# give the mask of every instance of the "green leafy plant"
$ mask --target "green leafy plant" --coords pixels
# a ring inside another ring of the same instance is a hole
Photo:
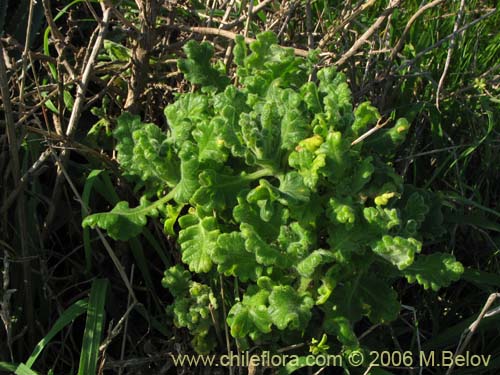
[[[166,271],[163,283],[175,298],[169,310],[177,327],[187,327],[194,337],[192,346],[201,353],[211,350],[214,315],[223,313],[218,306],[228,305],[227,325],[241,348],[249,347],[251,341],[265,345],[282,345],[326,335],[336,338],[347,350],[359,347],[354,325],[365,316],[374,324],[390,322],[398,316],[400,305],[394,283],[401,279],[437,290],[458,279],[464,270],[452,255],[443,253],[421,254],[423,236],[428,234],[429,219],[439,222],[439,214],[429,218],[429,212],[440,212],[431,193],[405,187],[390,161],[391,153],[403,140],[410,126],[405,119],[399,119],[392,128],[380,130],[374,137],[362,142],[351,144],[381,117],[376,108],[365,102],[354,108],[345,75],[329,67],[317,71],[317,82],[310,80],[315,58],[303,59],[294,56],[293,50],[279,47],[273,33],[262,33],[248,48],[242,38],[237,38],[234,53],[238,85],[231,84],[218,67],[209,65],[214,49],[208,44],[188,43],[185,48],[187,59],[180,62],[179,67],[193,84],[202,86],[199,91],[179,95],[164,111],[170,128],[165,132],[155,125],[142,123],[138,117],[125,113],[119,117],[114,135],[117,141],[118,159],[126,175],[143,195],[139,206],[131,209],[128,202],[120,202],[109,212],[90,215],[84,219],[83,226],[102,227],[115,240],[127,240],[141,232],[149,217],[161,217],[167,234],[176,236],[183,262],[189,271],[178,264]],[[226,288],[226,300],[217,299],[220,280],[233,288]]]

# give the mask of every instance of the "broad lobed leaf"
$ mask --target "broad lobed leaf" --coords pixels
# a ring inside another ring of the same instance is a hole
[[[127,202],[120,202],[111,212],[92,215],[84,219],[84,225],[106,229],[111,238],[126,240],[141,233],[148,217],[163,216],[166,234],[177,237],[182,260],[191,272],[178,265],[166,271],[163,283],[175,298],[169,309],[176,325],[190,329],[196,351],[205,352],[210,349],[211,313],[223,302],[228,308],[227,321],[231,334],[246,349],[252,340],[271,344],[290,336],[307,334],[312,316],[323,319],[322,328],[349,349],[360,347],[354,327],[365,316],[374,324],[384,324],[398,317],[400,305],[392,283],[400,277],[436,290],[458,279],[463,271],[461,264],[448,254],[419,255],[425,238],[436,238],[442,233],[439,200],[432,193],[406,186],[389,160],[408,132],[410,124],[403,118],[352,147],[352,142],[381,119],[378,110],[366,101],[354,108],[346,76],[330,66],[317,71],[317,82],[308,80],[314,58],[306,60],[295,57],[292,49],[279,48],[275,35],[266,31],[248,46],[237,36],[234,52],[239,84],[232,86],[220,67],[211,63],[214,48],[207,43],[188,42],[185,46],[186,59],[179,60],[179,67],[187,80],[202,89],[179,95],[165,110],[168,126],[166,132],[153,124],[143,124],[137,116],[125,114],[119,118],[115,133],[119,162],[124,171],[144,194],[139,207],[131,209]],[[221,287],[231,285],[223,301],[215,297],[211,287]],[[146,200],[155,194],[162,197],[152,203]]]

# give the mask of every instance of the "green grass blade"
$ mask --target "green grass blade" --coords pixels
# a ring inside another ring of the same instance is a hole
[[[466,281],[474,284],[482,288],[487,287],[492,287],[500,289],[500,275],[497,274],[470,268],[466,268],[461,278]],[[488,288],[488,291],[491,292],[491,288]]]
[[[144,279],[146,286],[150,291],[154,291],[154,286],[147,262],[142,244],[137,238],[133,238],[128,241],[129,247],[133,255],[137,265]]]
[[[468,225],[477,227],[486,230],[495,231],[500,233],[500,224],[496,222],[490,220],[482,215],[461,215],[456,214],[447,216],[447,221],[451,223],[462,225]]]
[[[2,371],[15,372],[18,367],[18,365],[10,363],[0,361],[0,371]]]
[[[445,328],[439,334],[425,342],[422,346],[422,350],[425,351],[436,350],[440,348],[453,346],[458,343],[462,334],[477,318],[478,314],[476,314],[450,327]],[[494,329],[499,326],[500,314],[489,316],[490,317],[483,318],[477,329],[477,334],[489,330]]]
[[[149,244],[155,251],[161,259],[165,268],[169,268],[172,264],[171,263],[168,259],[163,249],[151,232],[148,228],[145,228],[142,234]]]
[[[120,198],[116,192],[114,185],[106,170],[105,172],[101,174],[98,180],[95,185],[95,189],[109,204],[116,205],[120,200]]]
[[[34,371],[29,367],[26,365],[22,363],[15,369],[15,374],[18,375],[38,375],[38,373]]]
[[[50,28],[51,27],[46,27],[45,32],[44,30],[43,45],[44,54],[48,56],[50,56],[49,44]],[[54,22],[58,20],[59,18],[65,14],[68,9],[74,5],[84,1],[85,0],[75,0],[68,4],[59,11],[53,19]],[[57,71],[55,65],[49,61],[48,65],[52,75],[54,79],[57,79]],[[91,2],[96,2],[95,0],[91,0]]]
[[[82,208],[82,221],[88,214],[87,207],[89,207],[90,197],[94,184],[98,178],[98,176],[104,171],[100,170],[92,170],[89,174],[86,180],[83,191],[82,196],[82,200],[86,208]],[[86,226],[83,230],[83,239],[85,258],[85,271],[86,273],[90,272],[91,266],[91,260],[92,250],[90,236],[90,229]]]
[[[463,197],[455,193],[450,193],[448,194],[443,197],[453,202],[457,202],[465,205],[469,205],[477,208],[500,218],[500,212],[497,211],[488,207],[482,205],[472,200]]]
[[[92,284],[87,311],[86,323],[82,345],[78,375],[91,375],[96,374],[97,364],[98,359],[100,342],[105,318],[104,316],[105,312],[104,308],[105,306],[108,283],[108,280],[104,279],[97,279]]]
[[[38,357],[44,348],[50,341],[53,337],[80,315],[86,311],[88,303],[88,299],[83,299],[76,302],[72,305],[60,316],[51,329],[46,335],[36,346],[34,350],[26,362],[26,367],[31,368]]]

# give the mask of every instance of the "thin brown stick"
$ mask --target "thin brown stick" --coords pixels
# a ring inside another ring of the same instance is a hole
[[[17,184],[20,178],[20,164],[18,152],[18,144],[10,96],[6,66],[4,59],[4,51],[2,43],[0,43],[0,91],[2,99],[6,124],[7,140],[8,138],[11,160],[11,172],[13,180]],[[29,262],[23,263],[24,299],[24,306],[26,313],[29,336],[29,345],[34,344],[35,326],[33,305],[31,267]],[[21,194],[18,201],[16,214],[20,231],[21,256],[25,258],[28,254],[26,241],[28,237],[25,202],[24,195]]]
[[[124,107],[127,111],[134,113],[138,113],[140,108],[140,99],[143,94],[148,81],[149,65],[149,60],[151,51],[155,43],[156,37],[156,29],[155,25],[156,21],[158,4],[156,0],[144,0],[140,13],[140,33],[137,39],[137,43],[132,52],[131,63],[132,61],[131,73],[131,77],[128,83],[128,92],[126,101]]]
[[[229,332],[227,324],[227,310],[225,304],[225,295],[224,286],[223,281],[224,283],[223,277],[221,274],[219,277],[219,281],[221,286],[220,290],[221,296],[221,301],[224,318],[224,324],[225,342],[226,346],[227,354],[230,355],[231,349]],[[233,370],[232,366],[229,367],[230,375],[233,375]]]
[[[311,50],[314,48],[314,38],[312,32],[312,18],[311,5],[311,1],[307,0],[305,5],[306,9],[306,29],[308,41],[308,49]]]
[[[98,26],[99,32],[88,60],[83,70],[82,78],[77,87],[76,97],[66,131],[66,135],[70,140],[76,131],[78,122],[80,118],[85,99],[85,95],[91,76],[96,58],[101,47],[107,31],[111,9],[102,4],[103,12],[102,23]],[[47,236],[52,222],[55,215],[57,203],[61,192],[61,185],[63,181],[63,177],[60,168],[58,169],[50,206],[44,222],[44,228],[43,237]],[[70,151],[65,149],[61,153],[61,165],[65,165],[70,155]]]
[[[249,1],[248,4],[247,18],[245,27],[244,32],[244,36],[247,37],[253,13],[253,1]]]
[[[352,11],[352,13],[347,17],[338,25],[334,25],[329,29],[321,40],[318,44],[318,48],[323,49],[327,44],[339,30],[343,28],[365,10],[375,4],[377,0],[367,0],[367,1]]]
[[[75,79],[76,75],[72,67],[67,60],[63,58],[66,45],[64,41],[64,37],[60,31],[55,23],[54,19],[52,15],[50,0],[42,0],[42,3],[44,10],[45,17],[49,26],[51,33],[54,38],[55,43],[54,44],[59,55],[62,59],[62,63],[72,79]]]
[[[179,26],[167,26],[170,27],[177,28],[186,31],[196,33],[203,35],[209,35],[220,36],[225,38],[234,40],[238,34],[230,31],[213,28],[201,27]],[[295,55],[303,57],[308,57],[309,52],[303,49],[293,48]],[[248,44],[256,40],[249,37],[245,37],[245,40]]]
[[[389,5],[384,11],[370,27],[365,32],[361,37],[356,40],[352,46],[347,52],[343,54],[341,58],[334,63],[335,65],[340,66],[342,65],[360,49],[361,47],[373,34],[382,24],[393,11],[398,7],[402,0],[394,0],[396,1],[391,1]]]
[[[497,307],[494,311],[489,311],[490,307],[491,307],[495,300],[500,298],[500,293],[492,293],[488,298],[481,311],[478,317],[474,321],[464,332],[462,336],[466,335],[463,341],[459,344],[453,358],[455,358],[460,355],[465,349],[469,343],[472,337],[478,329],[479,325],[484,318],[491,316],[499,312]],[[445,375],[449,375],[453,370],[455,365],[455,361],[452,361],[452,365],[448,369]]]
[[[457,37],[455,36],[451,38],[451,41],[447,52],[447,56],[442,74],[440,78],[436,92],[436,107],[439,111],[439,103],[440,93],[442,88],[444,84],[445,79],[450,66],[452,54],[455,46]],[[462,19],[465,7],[465,0],[461,0],[460,7],[454,25],[453,31],[455,32],[457,31]]]
[[[389,123],[390,119],[388,119],[382,123],[382,118],[381,118],[374,127],[370,129],[360,136],[350,144],[353,146],[359,143],[382,128]]]
[[[7,347],[9,351],[10,359],[13,363],[14,357],[12,347],[13,340],[12,339],[12,317],[10,311],[11,307],[10,302],[11,296],[15,293],[15,289],[9,289],[10,283],[10,258],[9,254],[6,250],[3,260],[2,281],[2,289],[3,295],[0,301],[0,319],[3,323],[6,334],[6,341]]]
[[[132,304],[127,311],[131,310],[133,307],[139,303],[132,286],[123,266],[116,255],[116,254],[100,229],[96,228],[99,237],[119,274],[127,289],[129,294],[132,299]],[[66,169],[62,162],[62,159],[52,152],[52,154],[56,161],[62,173],[74,195],[76,199],[80,204],[82,211],[84,215],[88,215],[90,213],[89,208],[85,203],[82,198],[80,194],[73,183],[72,180],[66,171]]]
[[[389,59],[391,62],[395,58],[396,54],[400,51],[403,46],[406,36],[414,22],[427,10],[444,2],[446,0],[435,0],[423,6],[416,12],[412,16],[408,21],[406,25],[404,30],[395,46],[392,50]]]
[[[28,15],[28,22],[26,30],[26,38],[22,58],[22,70],[20,88],[19,98],[20,108],[20,112],[24,112],[24,97],[25,81],[27,73],[27,66],[29,51],[30,38],[32,26],[32,19],[33,15],[34,1],[30,1]]]
[[[120,356],[120,360],[123,360],[125,356],[126,342],[127,342],[126,338],[128,327],[128,320],[129,314],[126,314],[126,317],[124,323],[123,334],[121,346]],[[132,264],[130,274],[130,282],[132,286],[134,282],[134,273],[135,267],[134,269],[135,264]],[[127,303],[128,309],[130,309],[132,305],[132,300],[130,294],[129,294],[127,298]],[[118,370],[118,375],[122,375],[123,371],[123,367]],[[120,325],[120,323],[117,324]]]
[[[226,23],[227,20],[234,5],[235,1],[236,0],[230,0],[230,1],[227,7],[220,24],[219,27],[219,28],[223,28],[223,27]]]
[[[220,28],[224,30],[226,30],[230,29],[239,24],[242,23],[246,20],[246,15],[243,15],[236,20],[226,24],[223,24]],[[264,0],[261,2],[253,7],[253,13],[257,13],[258,12],[274,0]]]
[[[85,94],[91,75],[96,58],[101,47],[107,30],[111,8],[104,8],[102,22],[99,27],[100,29],[98,36],[92,50],[91,54],[83,72],[81,81],[77,88],[76,97],[66,131],[66,136],[71,137],[76,130],[76,126],[81,114],[82,106],[85,98]]]
[[[45,162],[50,155],[50,150],[45,150],[39,157],[32,165],[23,175],[20,179],[16,186],[10,193],[6,199],[5,199],[3,204],[0,209],[0,214],[4,214],[11,206],[14,202],[19,193],[22,191],[25,185],[30,179],[38,170]]]

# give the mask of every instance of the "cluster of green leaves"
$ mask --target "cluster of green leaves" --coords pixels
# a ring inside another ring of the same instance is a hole
[[[166,133],[154,124],[142,124],[139,118],[125,113],[119,119],[114,135],[117,140],[118,159],[126,175],[136,182],[144,194],[139,207],[130,208],[128,202],[121,202],[110,212],[85,217],[84,225],[105,228],[113,239],[126,240],[140,233],[149,216],[161,216],[167,234],[176,235],[183,262],[199,282],[191,281],[191,274],[178,265],[166,271],[164,283],[176,299],[170,310],[178,327],[188,327],[194,337],[193,344],[199,352],[210,350],[211,314],[220,305],[209,287],[222,274],[235,283],[234,293],[222,302],[229,305],[227,320],[231,334],[243,348],[253,343],[291,343],[312,333],[319,337],[324,333],[336,338],[347,349],[359,347],[354,324],[366,316],[373,324],[390,322],[398,316],[400,305],[393,283],[402,278],[436,290],[458,279],[464,269],[452,255],[443,253],[421,254],[423,235],[439,235],[439,231],[424,229],[439,224],[439,210],[429,193],[406,187],[390,163],[390,155],[403,140],[410,126],[405,119],[399,119],[393,127],[381,130],[367,141],[350,144],[381,118],[377,109],[365,102],[353,109],[351,94],[345,76],[331,67],[317,71],[317,82],[311,80],[314,57],[303,59],[294,56],[293,50],[279,47],[273,34],[263,33],[247,47],[242,38],[236,40],[234,59],[237,69],[238,85],[231,85],[220,67],[210,65],[213,49],[209,44],[188,43],[185,47],[187,58],[178,64],[191,83],[201,86],[201,90],[181,95],[164,110],[170,128]],[[177,221],[181,230],[175,232]]]

